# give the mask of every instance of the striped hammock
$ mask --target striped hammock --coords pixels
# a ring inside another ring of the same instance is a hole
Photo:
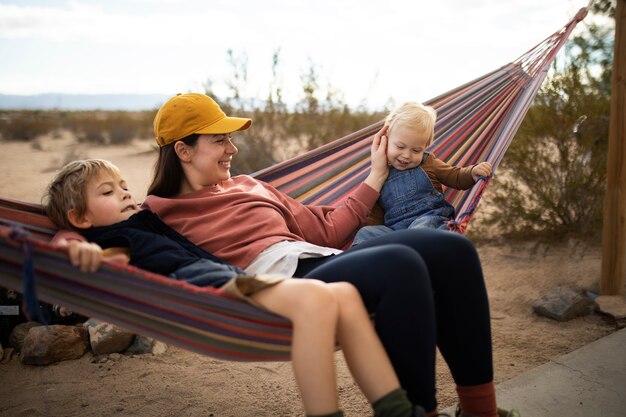
[[[27,294],[37,294],[45,302],[59,304],[88,317],[94,317],[133,331],[189,350],[221,359],[244,361],[289,360],[292,325],[285,319],[228,296],[219,289],[198,287],[128,266],[117,266],[106,262],[96,273],[83,273],[69,264],[66,253],[48,243],[56,230],[38,205],[0,198],[0,286]],[[584,18],[587,9],[581,9],[573,20],[516,60],[488,74],[427,102],[438,110],[438,119],[435,129],[436,139],[429,150],[448,163],[463,166],[487,160],[497,167],[557,54],[577,23]],[[338,205],[366,177],[369,167],[369,149],[373,135],[383,126],[380,122],[300,156],[255,173],[256,178],[268,182],[305,204]],[[446,199],[457,209],[455,226],[458,231],[464,231],[487,184],[487,180],[467,191],[445,190]]]

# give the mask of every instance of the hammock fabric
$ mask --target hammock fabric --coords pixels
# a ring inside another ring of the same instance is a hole
[[[228,296],[218,289],[197,287],[129,266],[117,266],[106,262],[96,273],[83,273],[69,264],[66,253],[48,243],[56,230],[38,205],[0,198],[0,286],[35,296],[35,274],[37,294],[46,302],[59,304],[86,316],[98,318],[144,335],[193,351],[222,359],[243,361],[288,360],[290,355],[291,324],[285,319]],[[577,23],[584,18],[587,9],[581,9],[576,16],[562,28],[513,62],[427,102],[438,110],[438,119],[435,128],[435,141],[429,150],[448,163],[463,166],[487,160],[497,167],[557,54]],[[338,205],[368,175],[370,146],[373,136],[382,126],[380,122],[300,156],[255,173],[256,178],[268,182],[305,204]],[[445,190],[446,199],[458,210],[454,229],[464,232],[489,179],[467,191]]]

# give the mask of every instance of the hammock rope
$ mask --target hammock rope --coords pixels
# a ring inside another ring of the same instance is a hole
[[[11,228],[8,237],[8,241],[18,246],[21,250],[23,257],[23,293],[28,315],[34,320],[47,325],[49,318],[40,307],[38,300],[35,283],[35,278],[33,252],[32,243],[27,239],[28,233],[20,224],[14,224]]]
[[[35,290],[46,303],[62,305],[85,316],[97,318],[141,334],[199,353],[221,359],[243,361],[289,360],[292,327],[288,320],[229,296],[219,289],[195,286],[130,266],[122,266],[105,262],[96,273],[84,273],[70,264],[65,251],[48,243],[56,230],[39,205],[0,197],[0,286],[27,294],[31,305],[37,298]],[[582,8],[575,18],[515,61],[427,102],[438,110],[435,139],[429,150],[448,163],[463,166],[489,160],[496,169],[558,52],[586,11]],[[267,182],[305,204],[338,206],[368,175],[371,140],[384,122],[379,122],[311,151],[253,174],[257,178]],[[446,199],[456,208],[455,231],[464,232],[490,179],[486,178],[468,191],[445,190]]]

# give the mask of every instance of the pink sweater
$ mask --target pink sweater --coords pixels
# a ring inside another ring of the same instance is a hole
[[[172,198],[163,198],[152,195],[148,196],[142,206],[158,214],[162,220],[191,241],[205,250],[243,269],[262,251],[273,244],[283,240],[305,241],[322,246],[341,248],[350,242],[357,228],[364,224],[371,209],[379,196],[378,192],[363,183],[337,208],[325,206],[309,206],[303,205],[272,187],[249,176],[234,177],[220,185]]]

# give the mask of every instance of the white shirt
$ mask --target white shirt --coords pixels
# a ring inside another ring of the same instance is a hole
[[[313,258],[327,256],[342,253],[339,249],[324,247],[301,241],[281,241],[270,246],[261,252],[244,270],[250,274],[278,274],[284,276],[292,277],[297,268],[299,259]]]

